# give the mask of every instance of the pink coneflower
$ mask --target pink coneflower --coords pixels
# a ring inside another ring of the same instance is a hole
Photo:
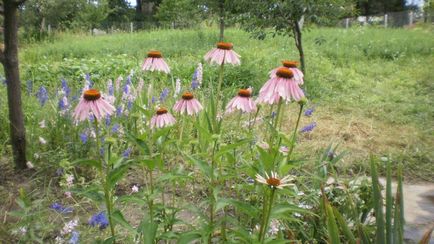
[[[218,43],[217,44],[217,48],[215,48],[208,52],[204,57],[204,59],[212,64],[214,63],[218,65],[226,64],[226,63],[234,65],[240,65],[240,56],[236,52],[232,50],[233,46],[233,43],[220,42]]]
[[[144,61],[143,65],[142,66],[142,70],[147,71],[160,71],[166,73],[170,73],[170,69],[166,62],[164,60],[160,51],[152,51],[148,52],[147,57]]]
[[[185,92],[182,96],[182,99],[176,102],[173,108],[174,111],[181,113],[181,114],[186,113],[190,115],[196,114],[203,109],[202,105],[200,103],[197,99],[194,98],[193,94],[189,92]]]
[[[77,106],[74,111],[73,116],[75,120],[82,121],[88,118],[91,112],[97,120],[112,114],[116,109],[102,97],[100,92],[95,89],[89,89],[84,92]]]
[[[293,79],[300,85],[304,83],[304,79],[303,81],[304,76],[302,72],[302,71],[297,68],[298,64],[298,62],[297,61],[293,61],[283,60],[282,63],[283,67],[285,67],[291,70],[293,74]],[[276,76],[276,71],[277,73],[278,68],[276,68],[270,71],[270,78],[272,78]]]
[[[243,112],[249,113],[257,110],[256,105],[252,98],[251,99],[252,92],[252,88],[247,88],[249,89],[240,89],[237,96],[232,99],[228,104],[226,107],[226,113],[230,113],[234,111],[235,110],[240,110]]]
[[[156,111],[156,115],[155,115],[151,118],[150,125],[151,129],[156,128],[162,128],[168,126],[172,126],[176,121],[174,117],[169,113],[168,112],[166,108],[160,108]]]
[[[275,77],[269,79],[263,86],[260,90],[258,99],[257,100],[258,103],[266,103],[273,104],[278,102],[280,97],[281,99],[288,101],[294,100],[298,101],[305,97],[304,93],[300,88],[297,83],[293,78],[293,72],[289,69],[285,67],[281,67],[277,69]]]

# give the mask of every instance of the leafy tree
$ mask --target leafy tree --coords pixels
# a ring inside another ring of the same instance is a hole
[[[189,0],[179,0],[175,1],[171,0],[163,0],[159,6],[158,5],[158,10],[156,14],[156,18],[161,22],[167,24],[171,24],[175,27],[182,27],[191,26],[200,22],[202,18],[200,6],[193,1]]]
[[[110,26],[116,23],[122,23],[129,22],[132,18],[132,16],[128,2],[125,0],[108,0],[108,10],[109,12],[105,21],[105,26]]]
[[[82,8],[79,12],[77,18],[75,22],[75,25],[79,26],[84,27],[87,29],[93,29],[98,27],[101,25],[102,21],[106,19],[108,15],[109,11],[108,6],[108,1],[106,0],[92,0],[94,1],[90,1],[82,7]]]
[[[303,1],[295,0],[239,0],[237,8],[240,14],[240,20],[243,26],[246,30],[252,32],[257,38],[265,38],[268,34],[289,36],[293,38],[298,51],[302,71],[306,71],[305,59],[302,38],[302,22],[308,22],[319,23],[328,22],[333,19],[337,19],[350,11],[352,4],[352,0],[307,0]]]
[[[201,5],[205,15],[206,15],[206,18],[218,18],[219,28],[220,31],[219,36],[219,41],[224,41],[224,34],[225,26],[230,22],[235,20],[234,16],[236,15],[236,8],[237,4],[236,1],[228,0],[193,0],[199,5]]]

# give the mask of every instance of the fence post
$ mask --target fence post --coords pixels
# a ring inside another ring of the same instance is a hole
[[[388,14],[385,14],[384,17],[384,27],[387,28],[388,26]]]
[[[47,30],[49,35],[51,34],[51,24],[48,24]]]
[[[348,29],[349,27],[349,18],[346,18],[345,21],[345,28]]]
[[[410,15],[409,18],[409,25],[413,25],[413,11],[410,11],[409,14]]]
[[[134,29],[133,22],[130,22],[130,32],[133,33]]]

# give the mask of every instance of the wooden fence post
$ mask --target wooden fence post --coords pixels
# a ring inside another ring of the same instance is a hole
[[[387,28],[388,26],[388,16],[386,13],[384,16],[384,27]]]

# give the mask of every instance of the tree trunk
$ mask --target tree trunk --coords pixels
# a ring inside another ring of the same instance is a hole
[[[306,73],[305,59],[304,54],[302,39],[302,34],[300,26],[300,23],[297,21],[293,21],[293,34],[295,42],[295,44],[299,53],[299,57],[300,61],[301,69],[304,74]]]
[[[26,168],[26,145],[23,110],[21,104],[21,84],[19,76],[18,47],[18,40],[17,36],[18,24],[18,8],[19,2],[11,0],[3,0],[4,14],[4,37],[5,47],[1,54],[1,60],[4,67],[5,77],[7,81],[7,90],[9,113],[10,131],[11,141],[15,166],[18,169],[22,169]]]
[[[225,24],[224,17],[225,13],[224,8],[224,0],[220,0],[219,3],[219,11],[220,9],[219,18],[219,26],[220,32],[219,37],[219,41],[222,42],[224,41],[224,34]]]

